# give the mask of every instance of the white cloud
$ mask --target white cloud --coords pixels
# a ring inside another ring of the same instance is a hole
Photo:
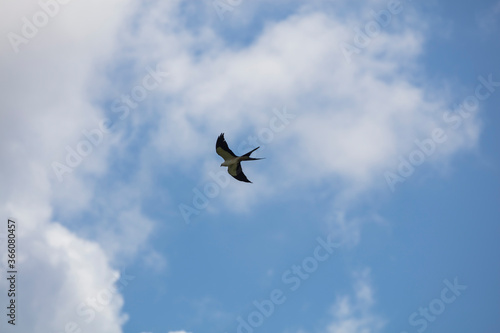
[[[240,45],[218,36],[209,25],[189,30],[182,21],[171,21],[165,26],[163,17],[158,17],[164,5],[157,5],[144,15],[134,40],[127,40],[132,45],[140,45],[144,52],[137,54],[137,63],[162,63],[172,74],[162,87],[164,98],[156,131],[149,145],[150,164],[161,162],[167,164],[181,163],[186,174],[200,175],[194,168],[200,164],[206,166],[198,180],[219,167],[205,161],[214,161],[213,145],[217,134],[225,130],[234,148],[243,139],[237,133],[257,133],[267,122],[273,108],[285,105],[289,111],[297,115],[297,119],[276,137],[263,155],[269,159],[257,167],[252,188],[240,193],[237,186],[230,186],[222,193],[223,198],[241,197],[239,202],[248,207],[265,198],[284,194],[289,188],[321,183],[333,186],[338,194],[334,206],[344,212],[361,193],[374,188],[387,188],[383,173],[397,166],[399,155],[407,154],[415,148],[415,140],[428,138],[436,127],[445,127],[442,117],[452,99],[465,97],[444,95],[426,88],[431,85],[423,79],[418,65],[418,57],[424,52],[425,30],[416,24],[415,13],[409,9],[398,16],[397,31],[383,31],[348,65],[339,46],[343,42],[351,40],[354,32],[343,19],[308,8],[282,20],[268,23],[259,35],[248,44]],[[461,128],[450,134],[449,139],[429,161],[445,161],[457,151],[474,145],[480,132],[477,123],[472,117]],[[376,1],[361,9],[361,23],[369,17],[369,10],[387,2]],[[244,209],[234,205],[234,200],[227,200],[226,209]],[[194,164],[193,156],[199,157]]]
[[[364,271],[356,273],[356,277],[354,285],[354,294],[339,296],[332,308],[332,313],[333,319],[328,325],[324,332],[329,333],[373,333],[380,332],[385,325],[385,321],[380,317],[373,313],[372,309],[375,303],[373,296],[373,291],[369,279],[369,270],[365,269]]]
[[[81,131],[94,128],[102,115],[90,97],[89,86],[91,82],[100,84],[99,74],[95,72],[113,52],[116,33],[129,8],[125,2],[74,1],[59,7],[58,12],[25,43],[18,45],[19,52],[15,52],[6,37],[1,39],[2,60],[0,64],[1,99],[0,148],[2,156],[0,179],[2,190],[0,194],[0,217],[12,216],[19,223],[18,244],[18,320],[14,329],[26,332],[61,332],[75,329],[74,325],[86,331],[99,332],[119,332],[127,317],[122,312],[123,299],[120,293],[119,274],[112,267],[109,256],[97,242],[84,239],[63,225],[72,225],[71,218],[64,221],[54,221],[53,214],[59,204],[73,205],[72,211],[81,213],[92,197],[93,185],[83,175],[102,174],[107,167],[104,157],[108,151],[105,146],[88,156],[71,175],[66,175],[68,183],[62,185],[58,183],[51,167],[52,161],[65,159],[65,145],[74,147],[82,138]],[[38,1],[1,2],[0,36],[15,33],[22,36],[24,17],[30,21],[35,14],[43,20],[43,13]],[[56,200],[62,194],[57,191],[70,183],[75,186],[66,188],[64,200]],[[7,280],[1,279],[0,289],[5,290]],[[2,256],[2,264],[7,259]]]

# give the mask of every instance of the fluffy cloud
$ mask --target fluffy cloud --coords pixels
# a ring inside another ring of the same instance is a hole
[[[142,68],[149,63],[161,63],[172,74],[161,87],[162,103],[158,109],[151,140],[146,140],[143,158],[150,159],[150,166],[160,159],[163,164],[181,164],[186,174],[200,174],[194,168],[200,164],[205,167],[198,181],[210,181],[209,171],[214,171],[213,141],[218,133],[225,131],[232,147],[249,147],[253,144],[241,145],[246,137],[238,137],[238,132],[256,137],[255,144],[269,143],[261,155],[273,158],[271,162],[259,164],[260,173],[252,175],[255,185],[241,193],[238,187],[229,186],[222,195],[229,209],[245,209],[265,198],[284,194],[288,189],[321,184],[337,188],[334,206],[341,214],[349,209],[361,194],[373,189],[388,190],[384,175],[384,171],[393,171],[398,165],[400,156],[405,156],[416,148],[415,141],[429,138],[435,128],[449,129],[451,125],[443,120],[443,114],[448,111],[452,100],[465,97],[441,93],[423,79],[417,64],[425,44],[425,29],[417,25],[413,11],[407,9],[392,20],[392,26],[382,30],[349,64],[340,46],[353,40],[356,32],[351,29],[351,25],[363,25],[374,20],[369,11],[385,9],[384,1],[371,1],[361,12],[357,21],[347,20],[327,11],[323,12],[313,5],[308,5],[283,19],[268,22],[252,40],[242,44],[221,33],[216,23],[193,26],[181,20],[167,20],[160,13],[172,13],[172,7],[159,3],[143,13],[134,38],[127,40],[127,45],[140,46],[143,52],[136,55],[135,61]],[[473,116],[462,127],[448,132],[448,140],[428,160],[430,164],[445,161],[457,151],[475,145],[480,128]],[[284,107],[297,117],[282,131],[275,134],[271,140],[262,134],[273,116],[272,109]],[[245,207],[234,206],[234,197],[238,197]],[[231,15],[246,10],[242,4]]]
[[[333,319],[324,332],[331,333],[373,333],[380,332],[384,326],[384,320],[372,312],[372,308],[374,304],[373,291],[369,279],[369,269],[355,274],[354,295],[347,295],[339,296],[332,308],[332,313]]]
[[[27,332],[66,332],[79,328],[95,332],[119,332],[127,317],[120,312],[124,301],[119,291],[126,276],[111,267],[110,256],[98,243],[83,238],[65,227],[72,224],[71,219],[56,222],[52,216],[58,205],[54,202],[66,185],[65,200],[58,203],[74,204],[73,211],[81,211],[89,202],[93,188],[92,184],[77,174],[98,174],[106,170],[105,147],[88,156],[74,172],[66,175],[67,183],[59,184],[51,167],[52,161],[65,161],[66,146],[75,148],[82,137],[82,131],[94,128],[103,116],[90,97],[89,82],[99,85],[101,81],[96,71],[111,54],[117,30],[129,9],[124,1],[109,1],[104,4],[97,1],[73,2],[64,5],[56,1],[26,1],[22,3],[2,2],[0,34],[4,36],[19,36],[25,40],[20,44],[12,44],[12,39],[2,38],[0,45],[2,52],[0,83],[2,87],[0,103],[2,118],[0,125],[0,149],[2,156],[0,179],[2,190],[0,194],[0,215],[4,220],[8,215],[18,222],[18,318],[15,329]],[[0,288],[4,291],[8,281],[1,279]],[[1,256],[2,263],[6,263],[6,256]],[[49,2],[50,8],[44,7]]]

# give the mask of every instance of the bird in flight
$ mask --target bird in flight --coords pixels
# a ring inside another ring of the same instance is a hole
[[[260,147],[260,146],[241,156],[237,156],[230,150],[226,141],[224,137],[224,132],[218,138],[216,144],[216,150],[217,154],[221,156],[225,160],[220,166],[228,166],[228,173],[236,179],[240,181],[251,183],[247,178],[243,172],[241,166],[241,161],[252,160],[259,160],[263,158],[253,158],[249,155]]]

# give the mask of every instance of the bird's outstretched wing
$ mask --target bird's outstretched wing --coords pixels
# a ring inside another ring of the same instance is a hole
[[[253,182],[249,181],[243,172],[241,167],[241,163],[238,162],[238,163],[233,164],[228,167],[228,173],[236,179],[240,181],[251,183]]]
[[[229,148],[227,143],[224,137],[224,133],[222,133],[218,138],[216,144],[216,150],[217,154],[221,156],[225,161],[230,160],[236,157],[237,157]]]

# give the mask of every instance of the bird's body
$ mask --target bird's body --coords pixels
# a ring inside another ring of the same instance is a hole
[[[225,160],[221,165],[221,166],[225,166],[229,167],[230,165],[237,164],[239,162],[238,159],[239,158],[235,158],[230,160]]]
[[[241,156],[237,156],[230,150],[224,137],[224,132],[218,138],[216,144],[216,150],[217,154],[221,156],[225,161],[220,165],[228,167],[228,173],[236,179],[240,181],[252,183],[247,178],[243,172],[241,166],[241,161],[254,160],[259,160],[263,158],[253,158],[249,155],[260,147],[258,147],[245,154]]]

